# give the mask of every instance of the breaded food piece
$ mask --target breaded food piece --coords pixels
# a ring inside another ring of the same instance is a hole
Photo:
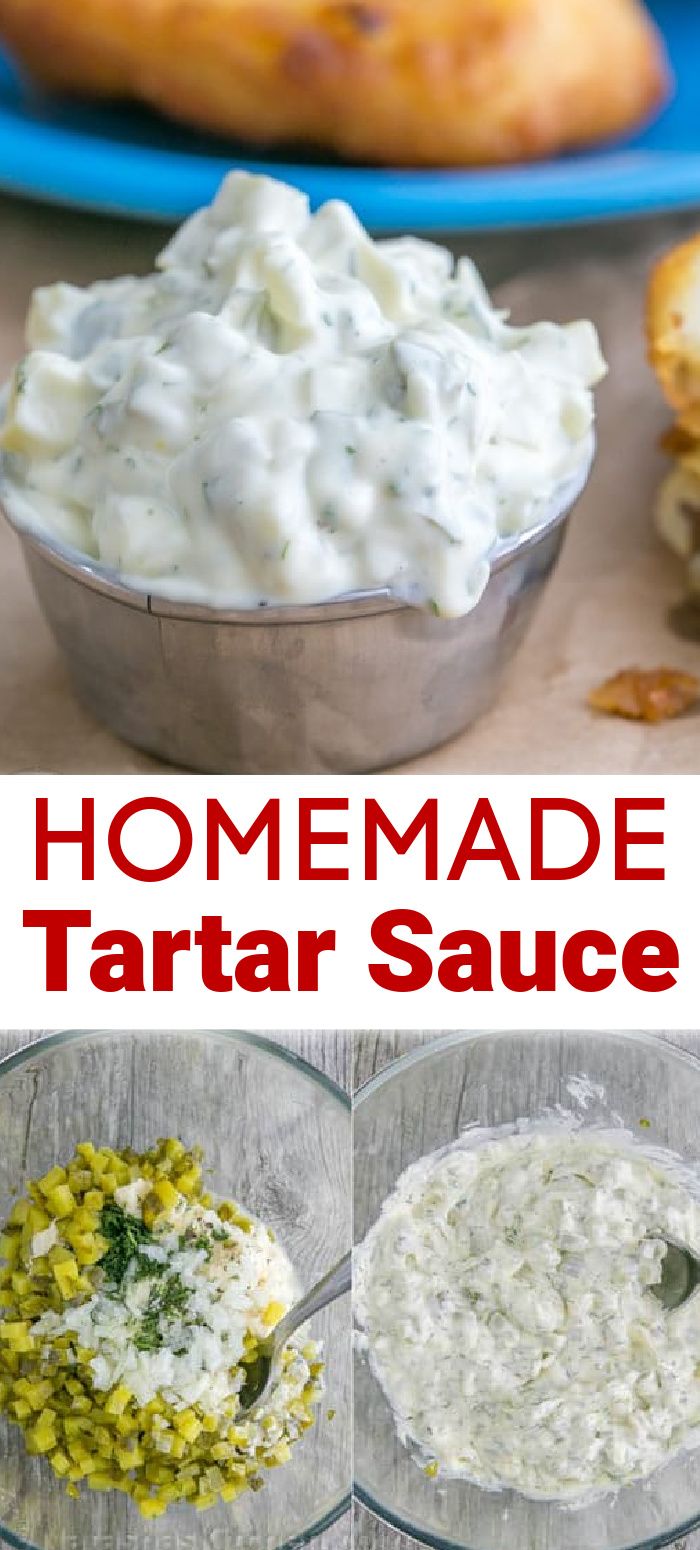
[[[639,0],[0,0],[0,36],[35,79],[51,88],[88,95],[135,98],[192,125],[261,144],[299,142],[332,149],[350,158],[390,164],[447,166],[525,160],[592,143],[629,130],[653,113],[666,96],[669,78],[660,37]]]
[[[658,493],[656,509],[656,522],[659,533],[673,551],[682,559],[689,561],[696,555],[700,554],[700,473],[679,463],[664,479]],[[700,448],[696,448],[697,461],[700,465]]]
[[[660,486],[655,507],[655,520],[660,536],[686,564],[686,578],[691,595],[700,595],[700,234],[674,248],[657,263],[650,278],[647,297],[646,320],[648,355],[666,398],[678,417],[662,438],[662,447],[674,460],[674,465]]]
[[[589,692],[588,703],[594,710],[628,719],[654,723],[680,716],[700,700],[700,679],[682,671],[663,667],[649,670],[632,667],[620,671]]]
[[[649,358],[669,404],[677,412],[679,433],[672,451],[678,451],[682,459],[700,436],[700,234],[670,250],[656,265],[650,279],[647,298],[646,321]]]

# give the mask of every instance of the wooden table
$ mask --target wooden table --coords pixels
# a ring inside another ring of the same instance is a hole
[[[669,614],[682,592],[682,568],[654,537],[651,516],[654,494],[665,465],[656,444],[668,417],[643,356],[643,304],[647,274],[655,253],[697,224],[697,216],[474,238],[452,244],[472,252],[491,286],[505,281],[517,321],[590,315],[599,326],[611,370],[598,395],[599,453],[594,475],[569,530],[562,560],[496,706],[471,731],[410,767],[426,771],[445,772],[697,772],[700,765],[697,715],[654,727],[596,717],[585,705],[589,687],[623,667],[671,665],[691,672],[700,670],[699,642],[678,639],[669,625]],[[64,667],[37,608],[13,534],[0,522],[0,771],[146,772],[166,767],[121,743],[83,711],[73,697]],[[160,228],[0,198],[0,382],[23,351],[23,320],[32,287],[60,278],[82,283],[126,271],[148,271],[166,233]]]
[[[421,1034],[366,1032],[354,1037],[352,1084],[354,1091],[376,1073],[419,1041],[426,1042],[436,1037],[434,1033]],[[398,1532],[376,1518],[356,1502],[354,1509],[354,1550],[420,1550],[418,1541]],[[685,1033],[681,1034],[663,1033],[663,1037],[696,1054],[700,1054],[700,1033]],[[670,1550],[700,1550],[700,1530],[676,1542]],[[505,1543],[502,1550],[509,1550]]]
[[[377,1072],[418,1042],[427,1042],[436,1037],[435,1033],[393,1033],[365,1031],[354,1035],[330,1032],[320,1033],[287,1033],[271,1035],[295,1050],[312,1064],[325,1071],[348,1090],[355,1090]],[[356,1504],[354,1511],[354,1550],[420,1550],[418,1542],[396,1531]],[[349,1518],[345,1518],[315,1542],[315,1550],[350,1550]],[[40,1037],[42,1030],[27,1032],[0,1032],[0,1058],[22,1045]],[[661,1036],[700,1055],[700,1034],[664,1032]],[[700,1531],[676,1542],[672,1550],[700,1550]]]

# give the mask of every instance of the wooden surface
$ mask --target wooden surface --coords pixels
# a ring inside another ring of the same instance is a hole
[[[278,1034],[272,1035],[331,1076],[348,1090],[355,1090],[381,1069],[417,1043],[427,1042],[436,1037],[435,1033],[414,1034],[367,1031],[351,1036],[336,1033]],[[418,1542],[398,1533],[359,1506],[354,1509],[354,1550],[418,1550]],[[347,1517],[315,1542],[315,1550],[348,1550],[351,1542]],[[0,1032],[0,1057],[41,1035],[39,1031],[28,1032]],[[664,1032],[661,1036],[700,1055],[700,1034]],[[700,1550],[700,1531],[676,1542],[674,1550]]]
[[[268,1034],[329,1076],[346,1090],[350,1090],[350,1050],[347,1036],[336,1033]],[[7,1155],[20,1155],[21,1135],[25,1133],[25,1151],[31,1128],[33,1134],[40,1128],[49,1151],[56,1145],[55,1135],[67,1134],[67,1120],[57,1108],[51,1092],[44,1090],[38,1102],[36,1080],[30,1074],[25,1103],[24,1090],[18,1092],[16,1108],[10,1121],[11,1132],[15,1123],[19,1128],[20,1142],[13,1146],[10,1134]],[[209,1529],[209,1517],[213,1523],[215,1514],[201,1518],[201,1537],[188,1530],[184,1535],[173,1530],[162,1535],[160,1531],[151,1544],[152,1529],[146,1530],[145,1550],[195,1550],[195,1545],[207,1550],[246,1550],[248,1540],[237,1537],[224,1547],[221,1527]],[[91,1523],[91,1532],[98,1533],[100,1550],[131,1550],[136,1544],[133,1522],[123,1521],[126,1504],[113,1494],[109,1497],[92,1498],[102,1516],[99,1524]],[[110,1083],[101,1082],[100,1104],[104,1112],[104,1135],[111,1139],[110,1129],[124,1108],[124,1133],[129,1134],[134,1121],[133,1104],[133,1084],[141,1090],[148,1079],[148,1059],[141,1063],[138,1085],[125,1080],[120,1083],[118,1070],[110,1065],[113,1079]],[[180,1083],[180,1094],[169,1094],[168,1104],[175,1100],[179,1107],[177,1127],[188,1140],[192,1139],[183,1128],[182,1115],[186,1126],[188,1110],[202,1112],[198,1062],[192,1068],[191,1083]],[[333,1137],[319,1130],[318,1139],[322,1145],[322,1158],[315,1155],[309,1166],[331,1176],[337,1166],[341,1168],[349,1189],[349,1160],[335,1159]],[[351,1520],[349,1512],[328,1531],[314,1540],[314,1550],[349,1550],[351,1537]],[[288,1224],[291,1220],[288,1201],[282,1202],[281,1193],[287,1186],[270,1168],[270,1199],[266,1219],[275,1225],[278,1210]],[[45,1030],[0,1032],[0,1058],[40,1037]],[[318,1223],[317,1267],[314,1261],[314,1273],[321,1273],[330,1242],[335,1252],[341,1253],[343,1248],[332,1239],[326,1211],[323,1222]],[[47,1545],[47,1550],[86,1550],[85,1544],[77,1542],[75,1535],[52,1526],[51,1530],[57,1538]],[[304,1221],[304,1201],[299,1201],[292,1228],[287,1225],[287,1238],[295,1227],[308,1234],[310,1223]],[[37,1532],[37,1542],[44,1543],[46,1524],[38,1521],[30,1526]],[[282,1471],[276,1472],[269,1484],[264,1496],[282,1484]],[[215,1165],[218,1161],[213,1138],[208,1149],[210,1161]],[[347,1302],[337,1304],[335,1317],[342,1318],[341,1309]],[[89,1068],[89,1061],[84,1058],[80,1068],[83,1072]],[[23,1459],[23,1451],[18,1451],[18,1463]],[[127,1050],[127,1069],[132,1058]],[[124,1042],[132,1045],[133,1041],[129,1036]],[[290,1251],[294,1259],[294,1248],[290,1241]],[[291,1180],[288,1187],[293,1191],[295,1185]],[[333,1404],[330,1392],[327,1403]],[[201,1138],[207,1146],[207,1135]],[[18,1450],[23,1450],[18,1437]],[[350,1206],[348,1200],[348,1227]]]
[[[410,766],[432,772],[539,771],[697,772],[699,716],[651,727],[595,716],[585,705],[588,689],[625,665],[669,666],[699,671],[699,642],[678,639],[669,625],[669,613],[682,591],[682,568],[654,536],[650,511],[665,464],[656,444],[668,417],[644,359],[642,322],[645,285],[653,256],[699,222],[691,217],[460,239],[453,247],[471,250],[491,286],[508,280],[507,297],[518,322],[545,316],[561,321],[588,314],[598,323],[611,369],[598,397],[599,452],[594,475],[570,525],[562,560],[494,709],[461,738]],[[65,669],[36,605],[14,535],[0,522],[0,771],[143,772],[166,767],[126,746],[101,727],[74,701]],[[127,271],[148,271],[165,234],[162,229],[0,198],[0,381],[23,351],[23,318],[33,286],[61,278],[81,283]]]
[[[436,1037],[436,1033],[416,1034],[375,1032],[356,1034],[353,1041],[353,1091],[418,1042],[428,1042]],[[354,1542],[355,1550],[419,1550],[418,1541],[398,1532],[372,1515],[359,1504],[355,1504],[353,1516]],[[676,1033],[665,1032],[661,1036],[700,1056],[700,1033]],[[671,1550],[700,1550],[700,1530],[676,1542]],[[507,1540],[502,1550],[508,1550]]]

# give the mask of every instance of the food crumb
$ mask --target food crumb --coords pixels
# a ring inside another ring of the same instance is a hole
[[[589,705],[595,710],[629,719],[655,723],[681,715],[700,699],[700,680],[692,674],[665,667],[647,670],[632,667],[623,669],[590,691],[588,698]]]

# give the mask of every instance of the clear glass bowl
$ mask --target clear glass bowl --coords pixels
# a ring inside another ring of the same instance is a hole
[[[351,1239],[351,1117],[348,1097],[320,1072],[270,1041],[245,1033],[201,1032],[77,1033],[55,1034],[0,1063],[0,1219],[30,1178],[42,1175],[56,1160],[68,1158],[79,1140],[143,1150],[161,1136],[171,1134],[203,1147],[212,1191],[237,1197],[275,1230],[307,1287],[348,1249]],[[315,1319],[309,1329],[325,1344],[327,1389],[314,1426],[294,1448],[289,1463],[267,1474],[265,1489],[203,1513],[180,1505],[153,1522],[142,1519],[133,1503],[121,1495],[85,1492],[74,1502],[45,1461],[27,1456],[20,1431],[0,1416],[0,1539],[21,1550],[206,1550],[273,1550],[306,1542],[341,1515],[350,1503],[350,1298],[343,1298]]]
[[[403,1170],[421,1156],[449,1144],[469,1124],[492,1126],[540,1116],[558,1104],[581,1115],[584,1125],[623,1124],[648,1144],[669,1148],[693,1164],[700,1155],[700,1062],[650,1035],[590,1033],[510,1032],[452,1034],[414,1050],[378,1074],[357,1094],[354,1135],[355,1241],[362,1239]],[[398,1441],[389,1407],[364,1357],[355,1358],[355,1482],[357,1494],[367,1507],[402,1530],[442,1550],[580,1550],[656,1550],[700,1523],[700,1451],[677,1456],[644,1483],[632,1484],[583,1507],[528,1500],[512,1490],[490,1492],[460,1480],[429,1480]],[[577,1100],[575,1077],[586,1077],[589,1084]],[[640,1131],[640,1118],[651,1122]]]

